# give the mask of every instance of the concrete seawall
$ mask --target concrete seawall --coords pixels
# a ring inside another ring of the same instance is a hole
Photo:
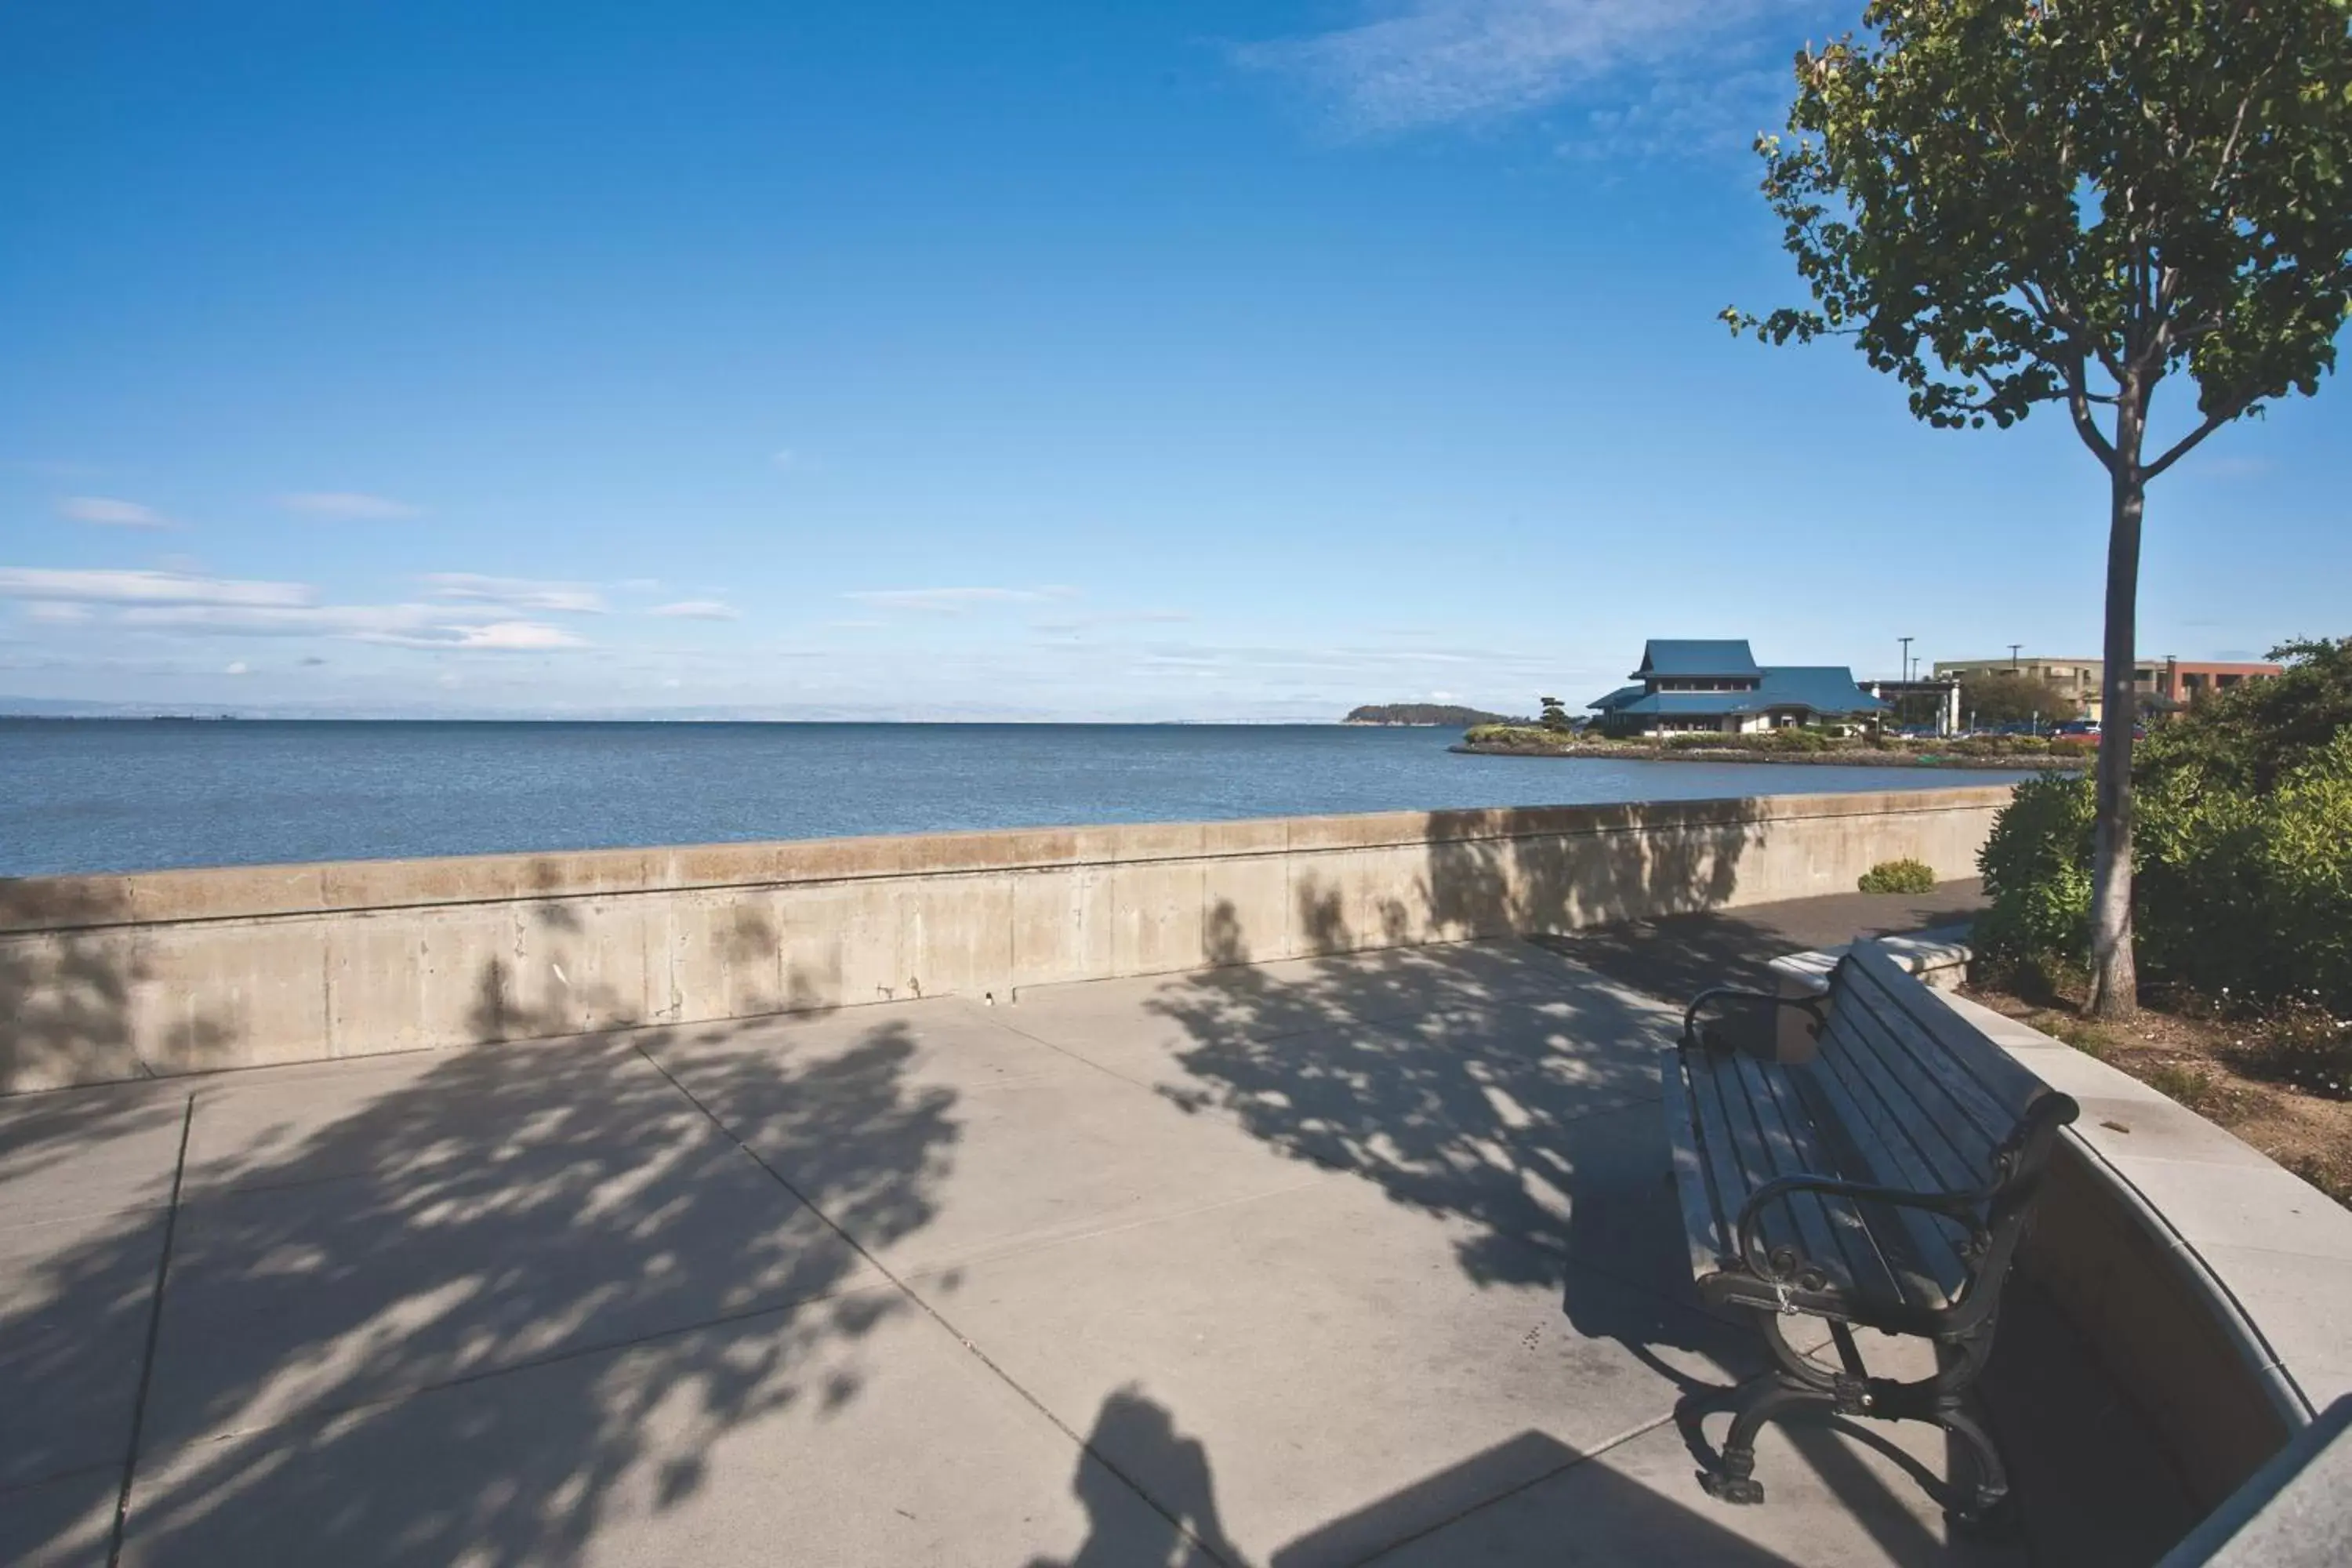
[[[1873,863],[1914,857],[1947,878],[1968,876],[2007,788],[1944,790],[1094,827],[207,869],[0,882],[0,1091],[552,1036],[634,1025],[686,1024],[954,992],[1003,997],[1015,987],[1536,931],[1849,889]]]

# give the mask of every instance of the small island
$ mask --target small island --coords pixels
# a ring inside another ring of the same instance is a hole
[[[1350,710],[1342,722],[1348,725],[1444,727],[1465,728],[1486,724],[1508,724],[1518,721],[1505,716],[1462,706],[1427,703],[1401,703],[1360,706]]]

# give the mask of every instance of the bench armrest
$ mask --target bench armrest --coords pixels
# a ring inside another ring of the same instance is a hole
[[[1682,1037],[1685,1048],[1701,1043],[1696,1029],[1698,1016],[1711,1003],[1728,999],[1769,1004],[1776,1006],[1797,1008],[1811,1015],[1817,1027],[1825,1026],[1826,1017],[1818,996],[1790,996],[1728,987],[1715,987],[1701,992],[1686,1008]]]
[[[1978,1218],[1978,1212],[1993,1195],[1990,1190],[1969,1190],[1932,1193],[1881,1186],[1810,1173],[1777,1177],[1754,1190],[1743,1204],[1736,1226],[1736,1239],[1740,1261],[1761,1280],[1788,1284],[1789,1264],[1785,1259],[1759,1255],[1757,1229],[1766,1207],[1803,1192],[1883,1203],[1895,1206],[1927,1210],[1965,1226],[1975,1253],[1990,1239]]]

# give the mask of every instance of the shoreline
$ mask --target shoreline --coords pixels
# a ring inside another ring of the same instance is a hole
[[[1457,754],[1559,760],[1591,759],[1654,762],[1726,763],[1988,771],[1994,770],[2080,772],[2090,768],[2092,756],[1972,756],[1947,753],[1922,754],[1905,752],[1780,752],[1748,749],[1643,747],[1544,747],[1463,742],[1447,749]]]

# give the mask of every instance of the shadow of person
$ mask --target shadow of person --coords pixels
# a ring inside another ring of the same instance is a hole
[[[1171,1411],[1130,1384],[1105,1398],[1081,1455],[1072,1489],[1087,1514],[1088,1533],[1075,1555],[1066,1560],[1032,1558],[1027,1568],[1237,1568],[1245,1559],[1226,1535],[1218,1510],[1208,1455],[1201,1443],[1178,1432]],[[1139,1493],[1150,1503],[1151,1514],[1136,1507]]]

